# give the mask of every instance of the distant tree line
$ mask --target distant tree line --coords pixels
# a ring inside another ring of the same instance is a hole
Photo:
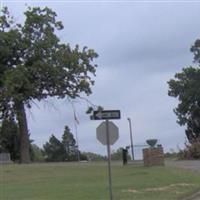
[[[53,133],[50,137],[48,141],[44,144],[42,148],[33,143],[33,140],[29,140],[29,144],[30,148],[29,147],[30,158],[32,162],[62,162],[77,161],[78,159],[82,160],[93,161],[103,161],[107,160],[107,156],[105,156],[92,152],[81,152],[78,148],[77,143],[73,135],[68,126],[65,125],[63,135],[60,141]],[[10,153],[12,161],[16,162],[20,162],[20,140],[19,129],[17,124],[14,120],[10,120],[6,119],[1,122],[0,127],[0,152],[6,152]],[[113,151],[111,156],[113,160],[122,160],[122,148],[120,148],[115,151]]]
[[[15,121],[13,120],[6,120],[8,119],[1,121],[0,132],[0,152],[9,152],[12,160],[19,160],[20,156],[20,145],[19,130],[17,125]]]
[[[81,157],[81,152],[79,152],[77,146],[76,141],[68,126],[65,126],[61,141],[57,138],[53,134],[50,136],[49,141],[44,144],[42,149],[35,144],[32,144],[34,140],[29,140],[29,146],[30,146],[29,150],[31,161],[37,161],[39,162],[44,161],[51,162],[58,161],[56,162],[65,161],[72,161],[77,160],[78,156],[83,159],[86,157],[82,156]],[[3,120],[0,126],[0,152],[9,152],[13,161],[19,161],[20,159],[20,141],[19,128],[15,120],[11,120],[5,119],[7,120]]]

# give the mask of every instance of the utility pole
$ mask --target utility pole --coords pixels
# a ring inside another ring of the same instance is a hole
[[[132,160],[134,160],[134,155],[133,142],[132,129],[131,120],[132,119],[128,118],[127,119],[129,123],[130,134],[131,148]]]

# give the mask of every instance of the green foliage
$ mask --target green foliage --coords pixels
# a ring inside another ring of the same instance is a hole
[[[89,106],[86,112],[86,114],[90,114],[94,111],[102,111],[105,109],[101,106],[97,106],[93,105],[94,106]]]
[[[187,128],[186,133],[187,137],[191,144],[198,142],[200,142],[200,107],[198,106],[193,106],[193,108],[191,112],[191,116],[187,123]]]
[[[62,139],[61,141],[58,139],[53,135],[50,137],[49,142],[45,142],[47,143],[42,147],[44,148],[45,160],[48,161],[58,162],[59,161],[77,161],[77,157],[78,153],[81,154],[79,153],[77,148],[76,141],[68,126],[65,126],[63,136],[62,134]]]
[[[81,92],[85,92],[87,95],[91,94],[91,90],[90,85],[94,84],[90,76],[95,74],[96,65],[90,64],[97,55],[92,49],[88,49],[85,46],[81,51],[78,45],[73,49],[71,48],[69,44],[62,44],[55,33],[63,28],[61,21],[56,21],[56,13],[47,7],[43,8],[36,7],[32,8],[29,7],[25,14],[25,23],[20,25],[15,24],[9,20],[10,18],[7,8],[4,8],[3,14],[0,20],[0,41],[1,51],[0,62],[1,70],[0,81],[3,94],[1,102],[5,101],[9,103],[13,101],[23,101],[26,105],[31,106],[31,101],[35,99],[41,100],[50,96],[56,96],[63,99],[66,96],[73,98],[78,97]],[[2,109],[2,114],[6,112]],[[5,108],[7,112],[9,107]]]
[[[200,98],[200,69],[198,68],[188,67],[190,68],[184,68],[182,72],[175,75],[175,79],[171,79],[168,83],[169,83],[169,96],[175,97],[178,98],[179,102],[178,106],[175,110],[175,112],[178,117],[178,121],[180,125],[184,125],[188,120],[191,115],[194,106],[199,104]]]
[[[78,150],[76,145],[76,141],[68,126],[65,126],[64,132],[62,136],[62,144],[63,144],[66,151],[66,160],[71,161],[77,160],[77,158]]]
[[[4,152],[9,152],[11,156],[11,160],[15,161],[19,160],[20,150],[20,145],[19,130],[17,125],[15,121],[13,120],[3,120],[0,129],[0,141],[1,151]]]
[[[111,155],[111,159],[114,160],[122,160],[122,152],[123,148],[122,147],[120,148],[116,149],[118,150],[112,151]]]
[[[49,97],[65,98],[66,97],[73,99],[79,97],[83,92],[87,95],[91,95],[91,86],[95,83],[92,79],[95,74],[97,65],[93,64],[93,60],[98,56],[95,51],[86,47],[81,48],[77,45],[72,49],[69,44],[61,43],[56,33],[64,28],[61,21],[57,21],[55,12],[48,8],[32,7],[34,8],[29,7],[25,13],[25,20],[23,24],[16,24],[10,15],[7,8],[3,8],[0,18],[0,119],[10,118],[10,116],[15,117],[18,121],[20,132],[21,141],[24,141],[21,145],[21,162],[29,162],[29,158],[28,153],[29,149],[28,140],[28,131],[26,121],[26,117],[23,111],[25,106],[31,108],[32,102],[36,100],[40,101]]]
[[[102,155],[90,152],[82,152],[81,155],[84,155],[86,157],[88,161],[101,161],[106,160],[106,156],[102,156]]]
[[[164,158],[171,159],[177,159],[178,155],[177,151],[176,153],[172,148],[169,152],[164,153]]]
[[[121,146],[119,149],[118,147],[118,149],[113,151],[111,154],[111,159],[114,160],[122,160],[123,159],[122,155],[123,151],[122,153],[123,149]],[[128,152],[127,159],[130,160],[131,160],[131,158]]]
[[[49,161],[52,162],[58,162],[65,161],[66,155],[65,156],[66,152],[64,146],[56,137],[52,134],[50,138],[49,137],[49,142],[46,142],[44,146],[43,146],[45,154],[45,160],[49,162]]]
[[[174,110],[174,111],[178,118],[177,122],[181,125],[187,125],[186,134],[188,139],[190,143],[192,143],[200,139],[200,67],[199,69],[200,63],[200,56],[199,52],[200,46],[200,40],[196,40],[195,44],[192,46],[191,50],[194,54],[194,62],[199,65],[197,66],[199,67],[191,67],[183,68],[182,72],[178,73],[175,74],[175,78],[170,80],[168,83],[169,84],[169,88],[168,95],[172,97],[178,98],[179,103],[178,105]]]
[[[40,148],[35,144],[31,144],[30,149],[31,147],[31,154],[30,152],[31,156],[31,161],[34,162],[44,162],[45,158],[44,160],[44,154],[42,149]]]
[[[88,157],[84,154],[81,152],[79,152],[80,157],[80,161],[88,161]]]
[[[11,156],[11,160],[17,162],[20,160],[20,138],[19,129],[17,124],[15,120],[11,119],[4,119],[0,127],[0,151],[3,152],[9,152]],[[35,155],[34,147],[35,145],[30,144],[34,141],[30,139],[29,138],[29,142],[30,146],[29,151],[31,155],[32,161],[34,161],[34,158],[37,157],[37,154]]]
[[[178,157],[178,159],[183,160],[198,159],[200,159],[200,142],[198,141],[196,142],[191,143],[193,144],[186,144],[186,145],[185,149],[179,151],[177,155]]]

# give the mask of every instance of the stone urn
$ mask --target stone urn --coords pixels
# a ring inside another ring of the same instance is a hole
[[[155,147],[156,143],[157,143],[157,139],[150,139],[146,140],[146,142],[151,148]]]

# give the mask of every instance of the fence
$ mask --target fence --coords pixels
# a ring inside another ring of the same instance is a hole
[[[148,148],[149,146],[145,144],[135,144],[137,145],[133,145],[134,155],[134,160],[143,160],[143,150],[144,148]],[[131,156],[131,149],[129,149],[129,153]]]

